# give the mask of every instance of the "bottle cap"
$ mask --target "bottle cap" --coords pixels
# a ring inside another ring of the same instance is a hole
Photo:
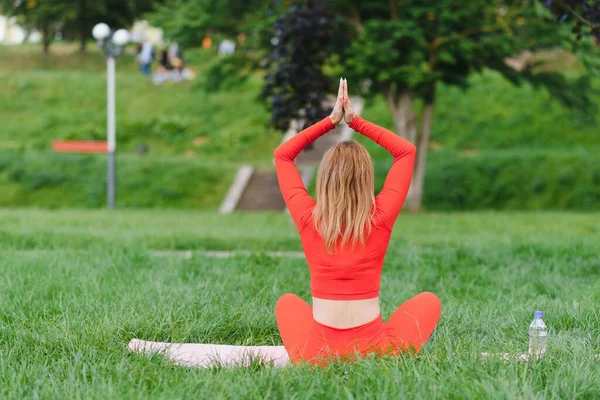
[[[534,317],[536,318],[540,318],[543,317],[543,312],[541,311],[535,311],[534,313]]]

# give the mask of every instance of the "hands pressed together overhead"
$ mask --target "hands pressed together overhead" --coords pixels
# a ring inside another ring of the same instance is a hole
[[[338,92],[337,100],[334,107],[332,112],[329,118],[330,118],[334,125],[337,125],[344,118],[348,125],[352,122],[355,117],[355,113],[352,105],[348,95],[347,81],[343,78],[340,78],[340,82]]]

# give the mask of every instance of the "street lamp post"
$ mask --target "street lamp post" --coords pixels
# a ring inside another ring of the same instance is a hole
[[[115,97],[116,93],[115,82],[115,59],[123,53],[124,46],[129,42],[130,36],[129,32],[124,29],[120,29],[113,32],[107,24],[101,23],[94,26],[92,33],[93,37],[97,40],[99,47],[103,50],[106,55],[107,63],[107,198],[108,208],[112,209],[115,208],[116,189],[116,173],[115,162],[116,140],[116,116]]]

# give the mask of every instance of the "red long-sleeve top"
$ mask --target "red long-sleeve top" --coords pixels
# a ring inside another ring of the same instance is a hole
[[[295,165],[294,160],[299,153],[312,142],[336,127],[328,117],[299,133],[278,147],[274,153],[275,162],[280,189],[290,213],[298,228],[311,276],[311,293],[316,298],[336,300],[354,300],[375,298],[379,295],[381,272],[393,225],[404,203],[411,180],[416,152],[416,148],[413,144],[390,131],[356,116],[349,126],[356,131],[373,140],[390,152],[394,160],[386,178],[382,189],[375,199],[375,211],[370,234],[363,246],[357,245],[333,254],[327,252],[324,241],[317,232],[312,217],[312,212],[316,203],[306,190],[300,174]]]

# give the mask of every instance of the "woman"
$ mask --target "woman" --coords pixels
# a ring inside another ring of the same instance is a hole
[[[152,44],[148,41],[146,39],[139,48],[137,59],[140,66],[140,71],[146,76],[151,77],[151,68],[154,58],[154,52]]]
[[[433,332],[440,316],[441,308],[439,299],[431,293],[422,293],[401,305],[384,324],[379,309],[379,291],[382,266],[394,223],[403,205],[411,180],[416,151],[415,145],[390,132],[355,115],[348,93],[347,82],[341,79],[337,101],[331,115],[300,133],[278,147],[274,154],[279,184],[284,200],[299,231],[311,275],[312,307],[294,294],[286,294],[279,299],[274,310],[285,351],[279,346],[261,346],[173,345],[135,341],[129,348],[154,351],[166,349],[169,356],[177,361],[194,365],[214,365],[214,358],[222,364],[235,364],[253,358],[271,361],[278,365],[302,361],[320,365],[336,358],[350,359],[370,353],[396,355],[408,351],[419,351]],[[372,161],[366,149],[355,141],[342,142],[329,149],[321,163],[317,178],[317,203],[308,193],[294,162],[295,157],[312,142],[334,128],[343,118],[352,129],[373,140],[391,153],[394,160],[380,193],[374,197],[374,175]]]

